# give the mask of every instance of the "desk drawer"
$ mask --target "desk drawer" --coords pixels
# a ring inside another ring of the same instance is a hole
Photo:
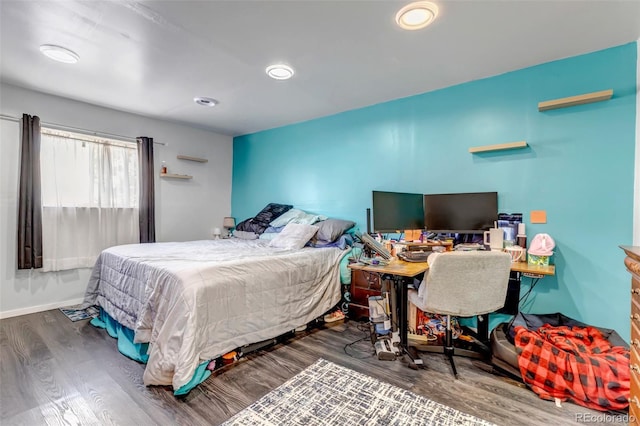
[[[634,423],[630,417],[630,424],[637,424],[640,419],[636,416],[640,413],[640,400],[637,395],[640,395],[640,374],[637,372],[640,368],[640,358],[637,351],[632,347],[630,354],[630,374],[631,378],[630,383],[630,394],[631,396],[629,402],[630,415],[635,417],[635,421]]]
[[[640,280],[640,261],[633,259],[630,257],[626,257],[624,261],[625,265],[630,273],[632,274],[633,279],[638,280]]]
[[[631,339],[640,339],[640,302],[632,298],[631,309]]]
[[[364,288],[374,290],[380,292],[381,290],[381,280],[378,274],[357,270],[352,270],[352,287]]]
[[[368,300],[369,296],[380,296],[381,292],[378,290],[356,287],[352,287],[351,302],[360,305],[368,307]]]
[[[632,298],[634,298],[639,301],[640,301],[640,279],[633,277],[632,280],[631,293],[632,291]]]
[[[350,292],[351,294],[349,308],[349,314],[352,319],[363,319],[369,317],[368,300],[369,296],[381,296],[381,281],[379,275],[359,270],[353,270]]]
[[[630,402],[629,409],[629,426],[639,426],[640,424],[640,408],[638,408],[636,404],[632,402]]]

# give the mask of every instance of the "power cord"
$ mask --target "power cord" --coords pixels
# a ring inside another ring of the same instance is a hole
[[[367,345],[369,349],[368,351],[357,349],[353,346],[365,340],[370,340],[371,338],[369,323],[364,324],[360,323],[357,326],[358,330],[364,332],[365,336],[358,339],[350,343],[344,345],[343,350],[346,355],[355,359],[364,359],[369,358],[375,355],[375,350],[371,350],[371,346]],[[365,356],[357,356],[349,351],[350,350],[354,352],[367,353]]]
[[[526,293],[522,296],[521,297],[519,301],[520,310],[523,311],[528,307],[527,304],[533,302],[535,298],[530,300],[532,301],[530,302],[529,303],[529,298],[533,290],[539,282],[540,278],[531,278],[532,281],[530,286]]]

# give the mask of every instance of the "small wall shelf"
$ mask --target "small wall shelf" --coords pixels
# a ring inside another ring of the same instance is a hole
[[[192,161],[204,163],[208,162],[208,159],[196,157],[189,156],[183,155],[177,155],[177,159]]]
[[[569,97],[546,101],[538,103],[538,111],[544,111],[568,107],[585,104],[603,101],[611,99],[613,93],[613,89],[609,89],[603,91],[595,92]]]
[[[191,179],[194,177],[189,175],[174,174],[162,173],[161,172],[160,177],[164,178],[181,179]]]
[[[528,145],[526,141],[521,141],[515,142],[506,143],[491,145],[481,146],[469,148],[469,152],[473,154],[478,153],[495,151],[515,149],[526,148]]]

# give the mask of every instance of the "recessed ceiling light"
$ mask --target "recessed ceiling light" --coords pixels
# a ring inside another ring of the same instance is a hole
[[[196,97],[193,99],[196,104],[204,106],[213,107],[217,105],[218,101],[212,98],[206,97]]]
[[[434,21],[438,14],[438,8],[436,4],[425,1],[419,1],[407,5],[400,9],[396,15],[396,23],[402,28],[408,30],[416,30],[424,28]]]
[[[290,67],[286,65],[282,64],[274,64],[266,68],[266,72],[268,76],[274,79],[279,80],[286,80],[290,78],[294,75],[294,70]]]
[[[40,46],[40,50],[43,54],[51,59],[55,60],[59,62],[68,63],[73,64],[78,62],[79,56],[74,52],[61,46],[46,44]]]

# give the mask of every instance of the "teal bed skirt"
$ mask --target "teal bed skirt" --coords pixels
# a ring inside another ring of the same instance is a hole
[[[118,349],[120,353],[136,361],[146,364],[149,358],[148,351],[149,343],[134,343],[134,331],[122,325],[113,318],[100,306],[99,312],[99,316],[91,320],[90,324],[95,327],[105,329],[110,336],[117,339]],[[192,389],[205,380],[211,375],[211,371],[207,369],[209,361],[199,364],[191,380],[186,384],[173,392],[175,396],[187,395]]]

